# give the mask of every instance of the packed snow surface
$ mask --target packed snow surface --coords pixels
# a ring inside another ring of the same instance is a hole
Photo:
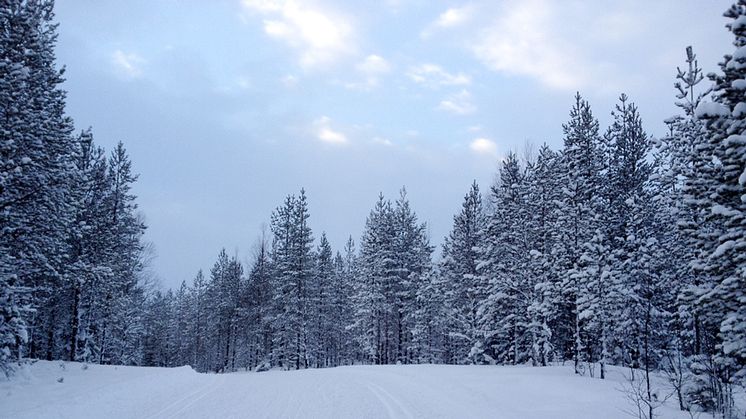
[[[0,417],[7,418],[373,418],[629,418],[636,409],[620,389],[624,387],[621,370],[614,370],[608,380],[573,375],[571,367],[521,367],[420,365],[404,366],[355,366],[295,371],[270,371],[261,373],[199,374],[188,367],[166,368],[122,367],[39,361],[26,367],[10,380],[0,379]],[[676,410],[676,402],[674,397],[656,411],[662,418],[684,418],[688,416]]]

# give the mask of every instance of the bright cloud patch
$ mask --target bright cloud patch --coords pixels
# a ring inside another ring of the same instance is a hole
[[[421,36],[423,38],[427,38],[434,32],[438,30],[456,27],[462,25],[471,19],[474,9],[472,5],[465,5],[467,6],[450,8],[440,14],[436,20],[429,25],[426,29],[422,31]]]
[[[426,63],[416,66],[410,68],[407,75],[410,79],[416,83],[433,88],[442,86],[469,85],[472,79],[467,75],[463,73],[458,73],[454,74],[448,72],[438,65]]]
[[[356,70],[360,75],[363,81],[351,83],[346,83],[345,87],[352,89],[365,90],[369,90],[378,86],[381,80],[381,77],[391,72],[391,66],[388,61],[379,55],[371,54],[356,66]]]
[[[567,42],[563,41],[557,22],[561,22],[552,2],[537,0],[520,2],[508,2],[495,22],[482,31],[472,50],[476,57],[491,69],[509,74],[526,75],[536,78],[549,87],[570,90],[581,88],[587,83],[587,67],[575,49]]]
[[[142,76],[142,66],[145,62],[143,58],[134,53],[126,53],[120,50],[116,50],[111,57],[111,62],[120,73],[129,78],[136,78]]]
[[[489,139],[485,138],[476,138],[469,144],[469,148],[474,152],[479,154],[488,155],[497,155],[497,144],[493,141]]]
[[[331,120],[329,117],[323,116],[313,122],[316,138],[321,141],[328,144],[339,145],[348,144],[348,139],[344,134],[331,128]]]
[[[372,54],[366,57],[364,61],[358,65],[358,70],[366,74],[381,74],[388,73],[391,68],[390,64],[383,58],[377,55]]]
[[[247,10],[259,13],[267,17],[263,22],[265,33],[271,37],[279,39],[283,41],[300,52],[300,65],[307,69],[328,64],[335,61],[341,56],[355,52],[352,44],[353,32],[351,23],[345,18],[335,13],[310,6],[307,2],[298,2],[291,0],[244,0],[243,5]]]
[[[438,109],[459,115],[466,115],[475,112],[477,108],[472,102],[472,95],[465,89],[460,92],[449,96],[442,100],[438,105]]]
[[[471,6],[468,5],[463,7],[457,8],[451,8],[442,13],[436,21],[435,25],[439,27],[446,28],[452,27],[460,25],[464,23],[471,17],[473,9]]]

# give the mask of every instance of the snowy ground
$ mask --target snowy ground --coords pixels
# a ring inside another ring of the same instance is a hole
[[[172,368],[117,367],[41,361],[23,369],[10,381],[0,380],[0,418],[332,418],[630,418],[634,407],[620,390],[624,382],[618,371],[605,381],[574,375],[569,367],[531,368],[527,367],[455,366],[420,365],[416,366],[359,366],[297,371],[271,371],[262,373],[198,374],[188,367]],[[656,412],[663,418],[685,418],[689,416],[677,411],[674,398]]]

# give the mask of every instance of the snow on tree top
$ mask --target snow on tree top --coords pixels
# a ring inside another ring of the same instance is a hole
[[[700,102],[695,111],[695,116],[699,119],[712,118],[724,116],[729,116],[730,112],[727,106],[720,103],[710,102],[705,102]]]

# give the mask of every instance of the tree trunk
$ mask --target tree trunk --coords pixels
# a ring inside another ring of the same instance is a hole
[[[77,343],[79,323],[79,314],[80,294],[80,290],[78,281],[76,279],[73,292],[73,300],[71,324],[70,348],[69,357],[69,361],[75,361],[77,349]]]
[[[580,327],[580,323],[577,303],[576,301],[575,308],[575,320],[574,343],[574,371],[576,374],[580,374],[580,358],[581,348]]]
[[[644,350],[645,352],[644,357],[645,369],[646,389],[648,412],[648,418],[653,419],[653,402],[651,394],[650,372],[649,351],[650,318],[651,310],[651,303],[648,299],[647,306],[644,327]]]

